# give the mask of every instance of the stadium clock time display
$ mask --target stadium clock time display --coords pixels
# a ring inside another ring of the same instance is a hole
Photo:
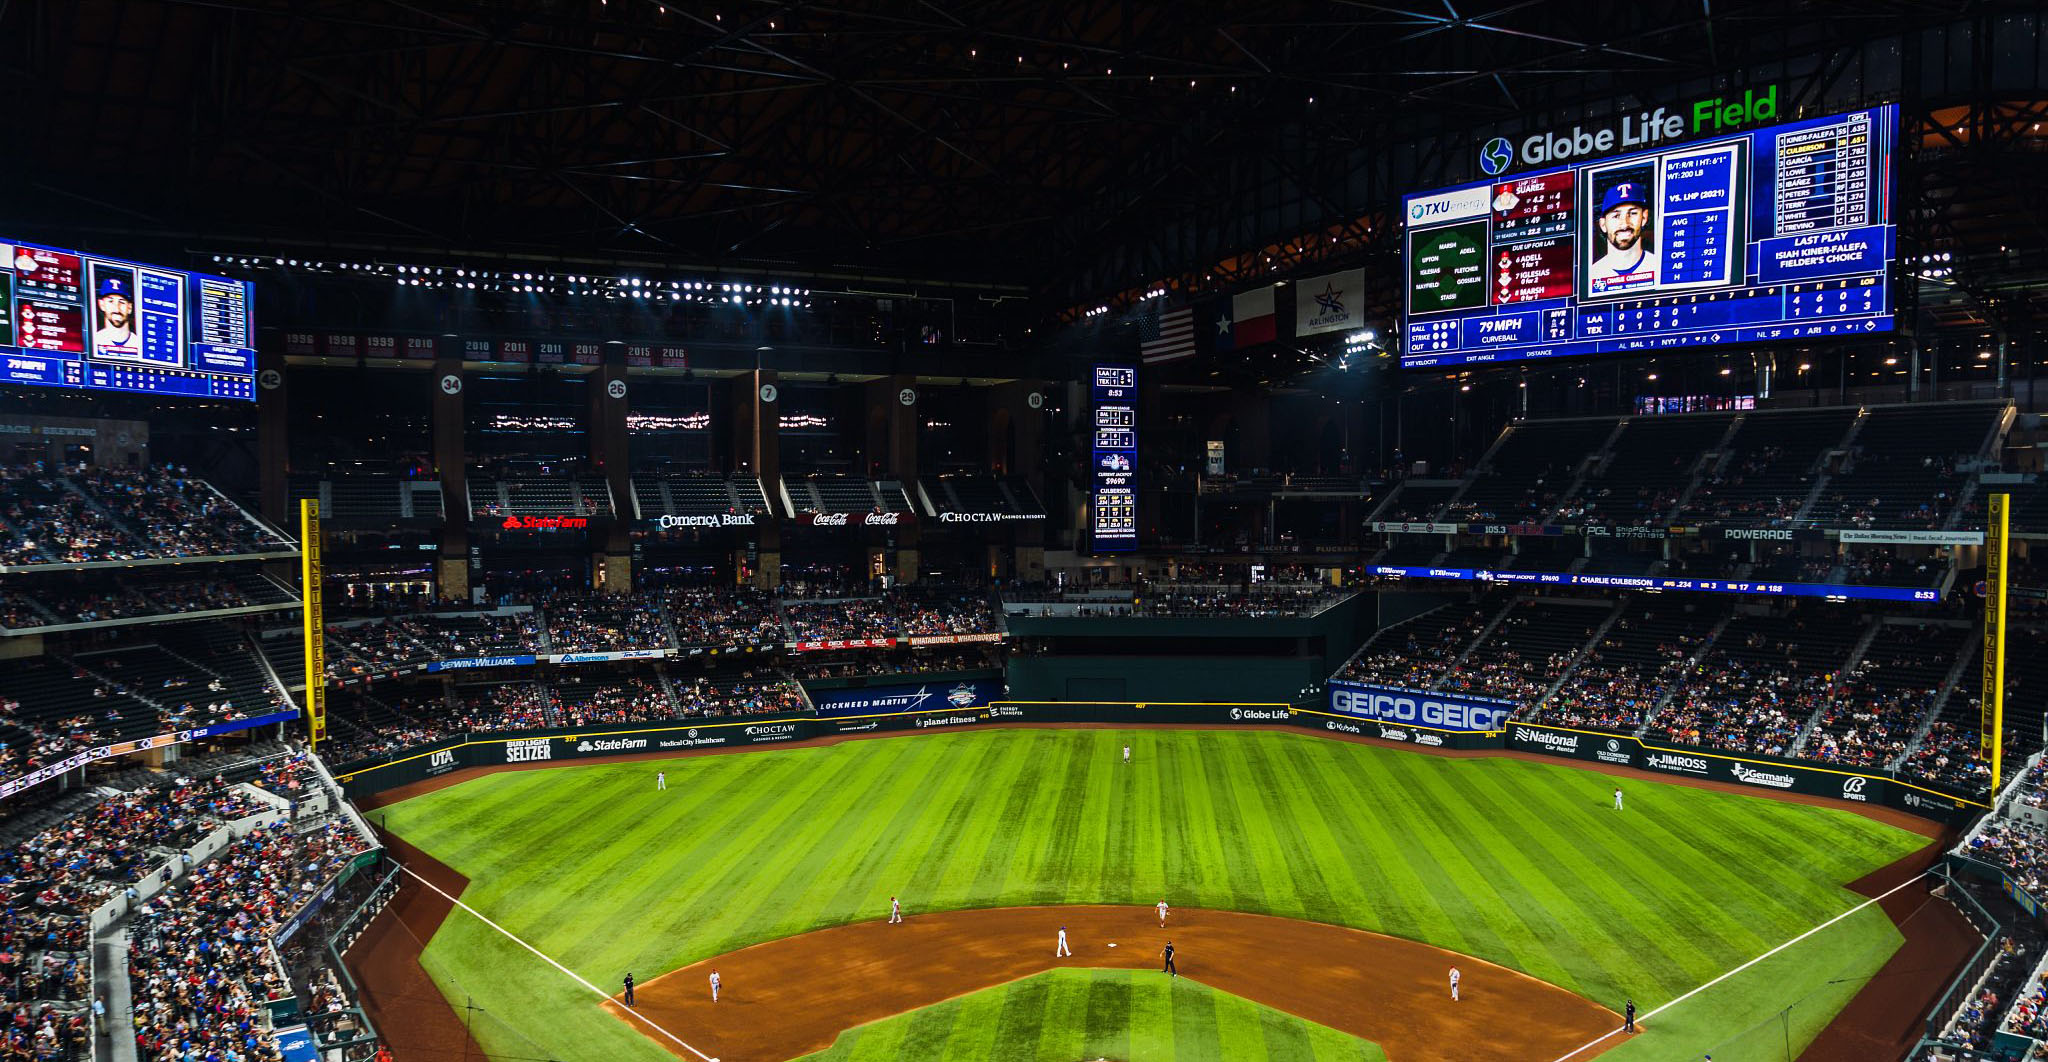
[[[1893,329],[1889,272],[1897,241],[1889,186],[1899,110],[1885,106],[1587,160],[1560,150],[1574,162],[1405,198],[1403,367],[1427,367],[1877,333]],[[1513,158],[1503,142],[1487,146]]]
[[[0,383],[254,401],[255,347],[250,283],[24,243],[0,241],[0,366]]]

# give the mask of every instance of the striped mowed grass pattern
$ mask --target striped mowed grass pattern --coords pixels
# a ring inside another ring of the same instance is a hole
[[[804,1062],[982,1062],[1075,1062],[1082,1059],[1143,1059],[1149,1062],[1385,1062],[1386,1055],[1372,1043],[1183,978],[1169,980],[1125,970],[1063,970],[1031,977],[847,1031],[829,1050],[806,1056]]]
[[[472,879],[465,900],[594,983],[612,987],[627,969],[641,977],[758,942],[885,914],[889,895],[903,895],[908,910],[1065,903],[1176,904],[1307,918],[1418,939],[1516,968],[1618,1009],[1625,995],[1647,1010],[1859,902],[1842,884],[1915,850],[1917,836],[1844,812],[1643,781],[1628,781],[1628,811],[1612,810],[1613,777],[1564,765],[1500,759],[1450,759],[1288,733],[1150,730],[995,730],[859,741],[834,746],[505,773],[476,779],[381,811],[392,829]],[[561,1039],[629,1060],[667,1054],[594,1007],[591,996],[473,919],[457,915],[432,941],[423,961],[451,997],[481,1006],[517,1035],[485,1031],[485,1047],[514,1054]],[[1716,992],[1717,1024],[1758,1021],[1841,971],[1807,965],[1755,994]],[[1898,941],[1882,915],[1845,921],[1872,972]],[[653,790],[657,765],[669,771],[668,792]],[[1134,745],[1134,765],[1119,762],[1123,742]]]

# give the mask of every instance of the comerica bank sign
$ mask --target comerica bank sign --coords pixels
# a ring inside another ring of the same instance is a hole
[[[1517,144],[1504,137],[1494,137],[1480,146],[1480,169],[1486,176],[1497,176],[1514,167],[1562,163],[1623,150],[1648,147],[1689,136],[1711,135],[1753,122],[1775,119],[1779,114],[1777,85],[1768,86],[1760,93],[1746,89],[1741,96],[1712,96],[1675,109],[1662,107],[1621,115],[1618,122],[1589,128],[1575,123],[1569,130],[1544,130],[1526,137]]]

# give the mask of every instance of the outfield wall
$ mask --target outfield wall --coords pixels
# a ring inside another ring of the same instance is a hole
[[[1519,723],[1494,731],[1454,731],[1419,725],[1401,725],[1278,704],[1045,702],[1000,701],[985,706],[823,717],[809,714],[762,715],[562,730],[475,734],[427,745],[382,758],[340,765],[332,772],[353,800],[465,769],[629,755],[660,755],[697,749],[766,746],[834,736],[1030,723],[1094,723],[1116,725],[1291,725],[1330,736],[1352,736],[1451,751],[1531,753],[1766,791],[1776,791],[1886,806],[1953,826],[1968,822],[1988,809],[1983,802],[1884,776],[1771,759],[1657,746],[1625,735]]]

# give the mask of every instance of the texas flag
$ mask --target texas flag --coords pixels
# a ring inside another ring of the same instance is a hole
[[[1219,298],[1203,304],[1197,311],[1196,331],[1204,352],[1213,353],[1224,353],[1233,350],[1235,345],[1233,310],[1230,300]]]
[[[1231,329],[1233,346],[1242,348],[1273,341],[1277,336],[1275,311],[1274,286],[1268,285],[1237,294],[1232,299],[1233,319]]]

